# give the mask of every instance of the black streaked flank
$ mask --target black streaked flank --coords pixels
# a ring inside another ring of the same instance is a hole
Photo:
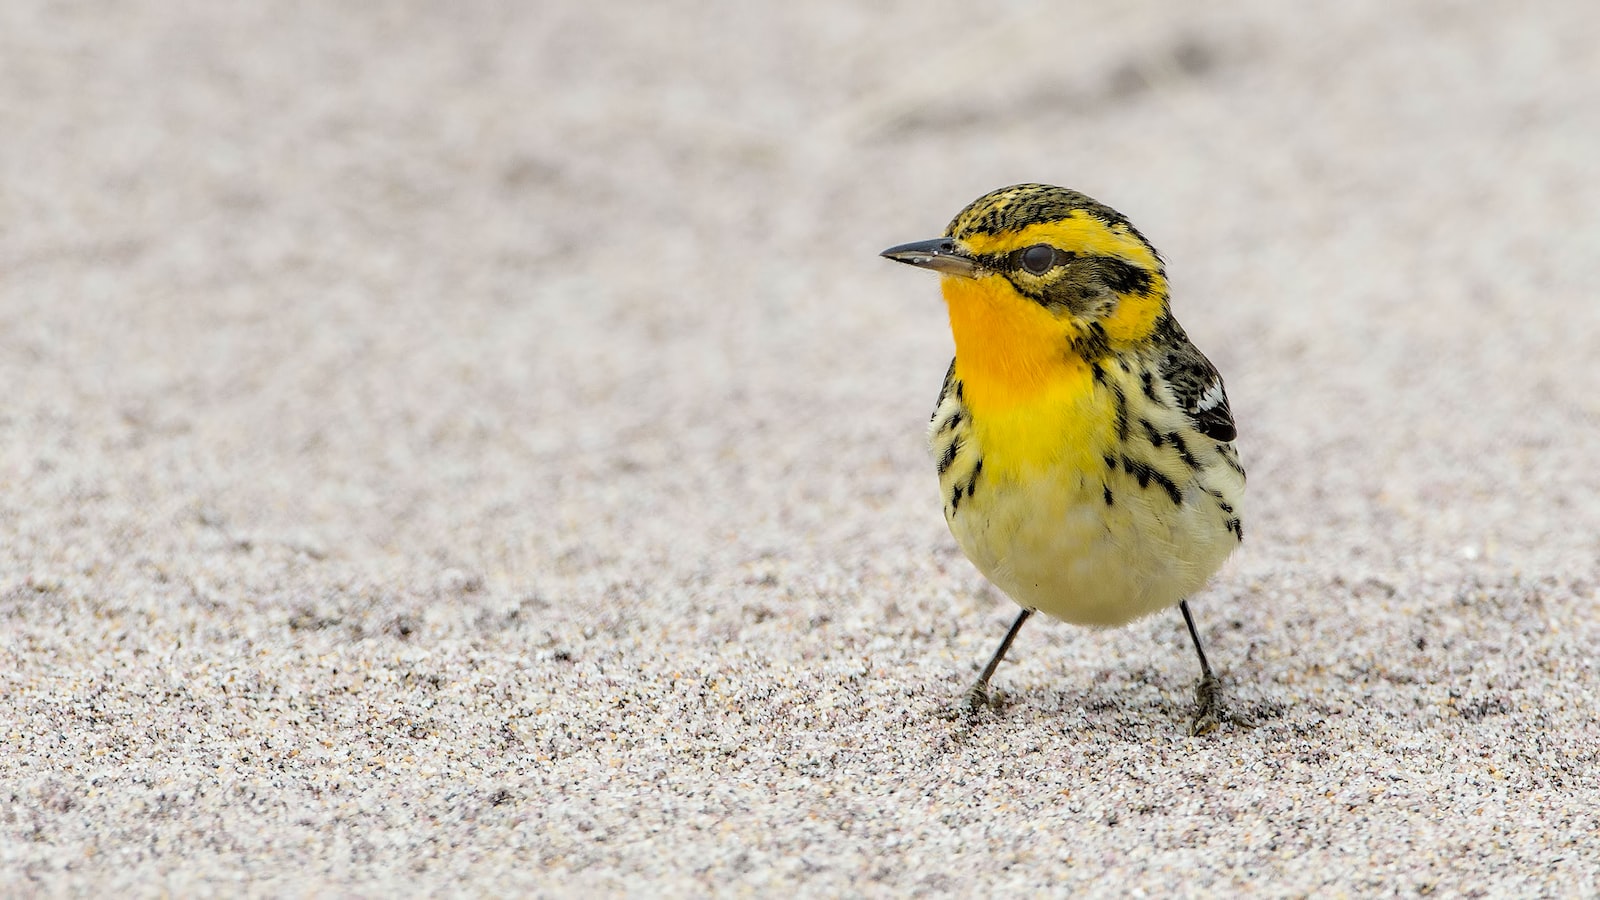
[[[1103,484],[1103,496],[1105,504],[1109,507],[1114,504],[1114,499],[1113,494],[1109,486]]]
[[[1181,434],[1175,431],[1167,432],[1166,437],[1176,448],[1181,460],[1192,469],[1199,471],[1204,467],[1197,458],[1193,456]]]
[[[938,474],[943,476],[954,462],[962,443],[962,439],[960,435],[956,435],[953,439],[940,459],[938,465]]]
[[[1153,447],[1157,448],[1161,448],[1166,441],[1166,436],[1157,430],[1149,420],[1141,418],[1140,423],[1146,434],[1147,438]]]
[[[1220,443],[1216,445],[1220,455],[1226,464],[1242,478],[1246,478],[1246,473],[1228,444]]]
[[[1135,476],[1141,488],[1148,488],[1152,481],[1164,489],[1174,504],[1182,505],[1182,494],[1175,482],[1153,467],[1124,456],[1122,460],[1122,466],[1125,471]]]

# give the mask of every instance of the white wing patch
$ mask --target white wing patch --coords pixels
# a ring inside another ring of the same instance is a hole
[[[1206,390],[1196,403],[1193,410],[1197,413],[1205,412],[1219,406],[1226,402],[1226,397],[1221,379],[1215,379],[1209,385]]]

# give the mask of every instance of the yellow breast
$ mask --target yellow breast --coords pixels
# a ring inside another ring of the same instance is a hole
[[[1096,382],[1089,364],[1071,352],[1071,328],[1043,307],[1017,293],[999,275],[978,279],[942,278],[956,349],[955,375],[963,386],[963,400],[971,417],[976,445],[984,447],[984,470],[1001,479],[1018,479],[1043,469],[1087,469],[1101,464],[1102,450],[1113,440],[1115,411],[1109,392]]]

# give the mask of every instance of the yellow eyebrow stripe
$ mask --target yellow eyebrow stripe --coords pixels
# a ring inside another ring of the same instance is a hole
[[[1052,221],[1032,224],[1018,231],[972,234],[961,239],[970,251],[978,255],[1002,254],[1038,243],[1045,243],[1083,255],[1097,255],[1121,258],[1153,273],[1160,271],[1160,263],[1148,245],[1136,236],[1123,224],[1109,225],[1082,211],[1074,211],[1066,217]]]

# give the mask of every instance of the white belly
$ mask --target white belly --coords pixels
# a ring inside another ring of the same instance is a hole
[[[1183,504],[1174,504],[1160,488],[1139,488],[1131,476],[1114,480],[1112,504],[1105,503],[1103,479],[1065,472],[1062,477],[1024,489],[1016,484],[994,484],[987,503],[966,505],[948,518],[952,532],[965,553],[986,577],[1021,605],[1074,624],[1115,626],[1172,606],[1203,586],[1237,544],[1236,536],[1227,529],[1215,501],[1196,480],[1183,487]]]

